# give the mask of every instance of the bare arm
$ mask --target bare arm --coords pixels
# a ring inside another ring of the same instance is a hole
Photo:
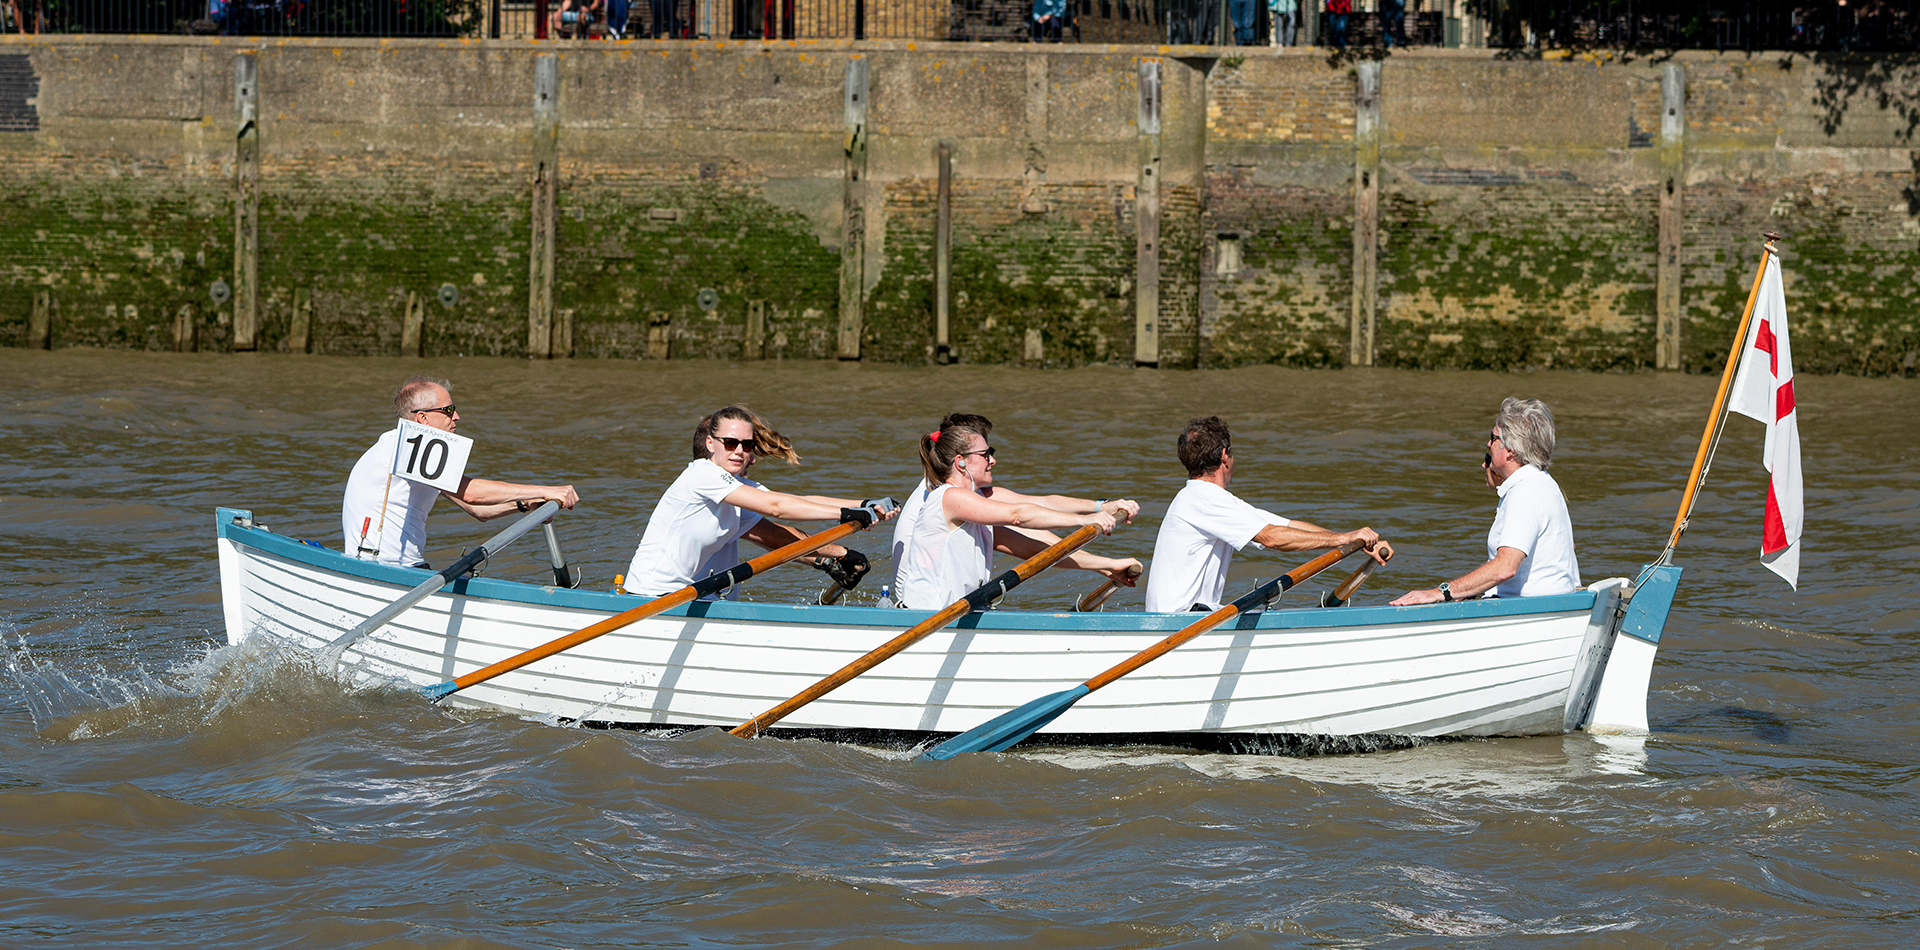
[[[986,498],[969,491],[948,491],[943,494],[943,513],[951,521],[1002,527],[1046,529],[1076,527],[1088,524],[1099,525],[1104,533],[1111,533],[1115,523],[1114,517],[1104,512],[1091,512],[1084,514],[1068,513],[1037,504],[1024,502],[1011,504]]]
[[[483,521],[519,511],[516,501],[523,501],[535,505],[551,500],[559,503],[563,508],[572,509],[579,503],[577,493],[571,485],[548,486],[513,483],[488,479],[464,477],[457,492],[441,492],[474,518]]]
[[[762,519],[744,534],[746,538],[763,547],[772,550],[803,539],[806,535],[790,526]],[[833,544],[820,547],[814,555],[808,556],[811,562],[818,563],[821,557],[836,558],[844,556],[849,549],[841,545]]]
[[[1450,591],[1456,600],[1475,597],[1515,576],[1526,554],[1514,547],[1500,546],[1495,557],[1450,583]],[[1446,598],[1436,589],[1412,590],[1389,603],[1394,606],[1412,605],[1441,602]]]
[[[1135,586],[1138,574],[1144,570],[1142,564],[1134,558],[1117,559],[1095,555],[1082,549],[1074,552],[1058,562],[1060,566],[1099,572],[1127,587]],[[1006,527],[996,527],[994,531],[995,550],[1024,559],[1037,555],[1057,540],[1044,540],[1033,536],[1044,532],[1028,532]]]
[[[1269,550],[1292,551],[1334,549],[1358,540],[1373,559],[1383,564],[1394,555],[1391,545],[1381,540],[1373,529],[1366,527],[1343,533],[1331,531],[1303,521],[1294,520],[1287,526],[1268,525],[1253,538],[1254,542]]]
[[[986,496],[992,500],[1013,504],[1022,503],[1034,504],[1072,514],[1090,514],[1100,510],[1130,523],[1139,510],[1138,504],[1129,499],[1113,499],[1097,500],[1060,495],[1032,496],[994,485]]]
[[[839,499],[820,496],[800,496],[746,486],[735,489],[724,498],[724,502],[766,517],[784,520],[839,520],[841,508],[860,507],[860,500]],[[890,519],[892,512],[884,514],[883,520]]]

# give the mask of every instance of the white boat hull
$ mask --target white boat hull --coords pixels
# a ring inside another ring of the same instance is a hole
[[[1619,580],[1572,594],[1519,601],[1476,601],[1411,608],[1268,610],[1207,634],[1079,702],[1041,733],[1077,741],[1171,741],[1254,736],[1478,736],[1556,734],[1584,726],[1617,633]],[[722,603],[690,604],[458,692],[447,704],[599,724],[661,727],[734,726],[788,698],[928,615],[922,612],[863,607]],[[963,731],[1039,695],[1070,688],[1196,619],[1195,615],[1129,613],[1041,614],[1002,610],[968,616],[788,717],[780,726],[792,730],[891,734],[910,740]],[[640,604],[637,597],[472,578],[434,594],[358,644],[345,659],[360,677],[425,686],[445,682]],[[318,650],[429,576],[426,572],[360,562],[232,522],[247,513],[221,508],[220,554],[227,633],[232,643],[263,633]]]

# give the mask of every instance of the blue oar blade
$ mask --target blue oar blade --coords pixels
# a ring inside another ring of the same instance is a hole
[[[1017,744],[1055,719],[1092,690],[1083,684],[1071,689],[1041,697],[1000,715],[921,754],[920,759],[945,760],[964,752],[1003,751]]]
[[[423,688],[423,692],[431,702],[437,702],[459,689],[454,681],[448,681]]]

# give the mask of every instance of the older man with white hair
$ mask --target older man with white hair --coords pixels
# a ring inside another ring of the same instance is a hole
[[[443,494],[481,522],[504,514],[529,511],[550,499],[571,510],[579,499],[572,485],[529,485],[463,476],[457,491],[442,490],[389,474],[398,444],[398,428],[390,428],[364,453],[351,471],[344,494],[342,514],[347,553],[355,557],[404,566],[424,566],[425,520],[434,502]],[[460,418],[446,380],[416,375],[406,380],[394,394],[393,404],[397,417],[453,433]]]
[[[1504,598],[1557,594],[1575,591],[1581,584],[1570,520],[1564,495],[1547,471],[1556,442],[1553,414],[1543,401],[1510,397],[1504,400],[1495,419],[1484,463],[1487,485],[1498,493],[1500,501],[1488,539],[1488,561],[1465,574],[1430,589],[1410,591],[1390,603],[1397,606],[1449,601],[1488,594]]]

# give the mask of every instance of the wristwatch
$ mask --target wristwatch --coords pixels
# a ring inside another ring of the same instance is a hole
[[[516,510],[523,513],[529,511],[530,507],[525,499],[515,499],[514,503]]]
[[[1450,586],[1450,582],[1443,582],[1436,588],[1442,596],[1445,602],[1451,602],[1455,600]]]

